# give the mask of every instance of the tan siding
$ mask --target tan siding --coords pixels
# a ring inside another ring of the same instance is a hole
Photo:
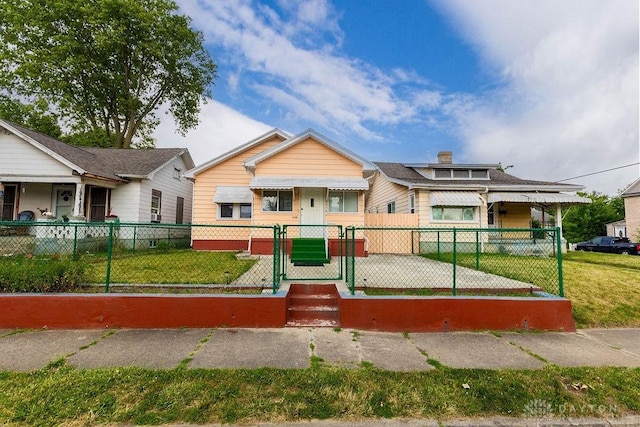
[[[636,242],[640,242],[640,196],[630,197],[624,198],[625,206],[625,215],[627,231],[627,235],[632,241]]]
[[[313,139],[309,138],[257,164],[255,172],[256,176],[275,176],[324,177],[362,177],[362,166],[345,157]]]
[[[531,210],[529,204],[506,203],[503,205],[496,204],[494,207],[495,213],[499,210],[505,210],[507,214],[499,214],[497,219],[499,228],[529,228],[531,225]]]
[[[248,186],[252,177],[244,168],[243,163],[245,160],[266,150],[282,141],[278,137],[274,137],[235,156],[197,175],[195,180],[194,193],[193,222],[202,224],[209,223],[218,223],[217,219],[217,205],[213,202],[216,186],[220,185],[229,186]]]
[[[387,203],[394,201],[396,202],[396,213],[408,213],[408,192],[406,187],[388,181],[386,177],[379,172],[376,172],[375,180],[370,190],[367,202],[367,212],[376,213],[376,208],[378,213],[387,213]]]

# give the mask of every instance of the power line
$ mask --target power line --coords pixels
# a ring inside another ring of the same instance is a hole
[[[556,181],[554,181],[558,183],[575,179],[579,178],[586,177],[603,173],[616,170],[625,168],[633,166],[640,165],[640,162],[630,164],[626,165],[608,169],[600,171],[573,177],[561,180]]]

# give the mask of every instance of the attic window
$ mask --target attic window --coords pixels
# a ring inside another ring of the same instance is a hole
[[[180,168],[174,166],[173,177],[175,179],[179,180],[181,179],[182,171]]]
[[[435,169],[433,172],[433,178],[436,179],[487,179],[489,178],[487,169]]]

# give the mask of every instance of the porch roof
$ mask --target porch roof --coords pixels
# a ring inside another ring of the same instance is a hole
[[[449,192],[437,191],[433,191],[429,193],[429,202],[430,206],[480,206],[484,203],[481,197],[477,192],[453,191]]]
[[[569,194],[561,193],[548,193],[526,192],[500,192],[498,193],[489,193],[488,198],[488,203],[503,202],[526,203],[552,203],[569,204],[582,203],[586,204],[591,203],[591,200],[587,198]]]
[[[216,203],[252,203],[253,199],[253,194],[252,190],[248,187],[232,186],[218,186],[213,200],[215,204]]]
[[[250,181],[250,189],[292,189],[296,187],[304,187],[327,188],[331,190],[366,190],[370,187],[367,180],[363,178],[338,178],[316,177],[295,177],[273,176],[262,176],[255,177]]]

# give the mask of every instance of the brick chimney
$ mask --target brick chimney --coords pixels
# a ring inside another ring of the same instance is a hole
[[[452,159],[453,153],[450,151],[442,151],[438,153],[438,163],[443,164],[452,164]]]

